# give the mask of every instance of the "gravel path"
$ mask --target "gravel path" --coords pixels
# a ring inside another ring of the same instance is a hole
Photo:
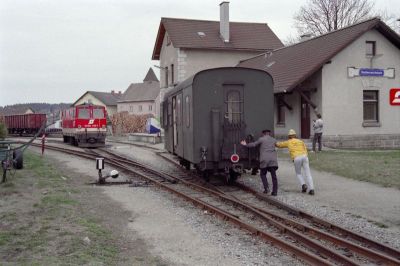
[[[112,201],[117,203],[126,211],[131,212],[131,218],[126,221],[126,230],[131,231],[133,236],[144,240],[147,248],[146,252],[158,257],[169,265],[303,265],[300,261],[294,259],[289,255],[274,247],[264,243],[258,239],[203,211],[169,193],[152,186],[146,187],[105,187],[101,189]],[[316,215],[334,222],[346,228],[355,230],[370,238],[374,239],[393,247],[400,249],[400,191],[396,189],[384,188],[367,183],[348,179],[322,172],[312,170],[316,191],[315,196],[300,193],[291,161],[280,160],[280,167],[278,173],[279,186],[278,199]],[[168,168],[168,164],[153,154],[154,151],[123,144],[113,144],[113,150],[146,163]],[[97,175],[94,162],[90,164],[86,161],[64,156],[55,152],[51,152],[52,157],[61,161],[73,170],[95,179]],[[240,179],[245,183],[261,190],[261,183],[259,177],[246,174]],[[153,147],[163,148],[160,144]],[[147,265],[145,260],[142,265]]]

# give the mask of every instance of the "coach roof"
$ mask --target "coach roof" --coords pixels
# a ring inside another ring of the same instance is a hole
[[[166,18],[161,18],[157,37],[152,56],[152,60],[159,60],[161,49],[165,34],[167,31],[171,42],[175,48],[210,49],[239,50],[245,50],[265,52],[266,51],[276,49],[284,46],[280,40],[268,26],[266,23],[256,23],[234,22],[230,22],[230,42],[224,42],[220,36],[219,21],[196,20],[188,19]]]
[[[373,18],[362,22],[346,27],[293,45],[274,50],[246,60],[241,61],[237,66],[260,69],[264,70],[272,74],[275,82],[275,93],[289,92],[312,75],[337,54],[366,32],[372,29],[375,29],[385,36],[390,41],[400,49],[400,36],[378,18]]]

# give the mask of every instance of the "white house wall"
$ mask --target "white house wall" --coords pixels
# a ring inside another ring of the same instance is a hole
[[[160,54],[160,66],[162,67],[160,70],[160,88],[164,88],[168,87],[171,83],[172,82],[171,77],[171,64],[175,65],[174,66],[174,81],[176,82],[178,81],[177,76],[178,68],[179,70],[178,57],[179,49],[174,47],[172,41],[168,46],[167,43],[168,33],[166,33],[164,37],[163,43]],[[166,82],[166,73],[165,68],[168,67],[168,76],[169,74],[168,81],[169,83],[167,87]]]
[[[246,59],[261,53],[261,52],[232,51],[220,50],[192,49],[175,48],[171,42],[168,46],[167,43],[167,33],[164,38],[160,54],[160,65],[163,69],[160,69],[160,84],[161,88],[166,88],[166,73],[165,68],[168,67],[169,76],[168,79],[168,87],[172,87],[171,72],[171,65],[174,64],[174,83],[180,82],[202,70],[219,67],[230,66],[236,66],[240,60]]]
[[[118,112],[128,112],[129,114],[140,115],[151,114],[155,117],[159,117],[159,100],[157,104],[156,102],[158,101],[152,102],[154,101],[143,101],[139,102],[119,102],[118,105]],[[149,110],[149,106],[151,106],[151,110]],[[140,107],[141,105],[141,109],[140,111]]]
[[[391,106],[389,103],[389,89],[399,87],[400,63],[400,50],[391,43],[382,35],[378,32],[374,30],[366,33],[342,51],[332,59],[332,63],[324,66],[322,73],[322,80],[323,92],[322,99],[324,124],[324,135],[356,135],[379,134],[400,134],[400,110],[399,106]],[[367,127],[363,126],[363,90],[379,90],[379,118],[380,126],[374,127]],[[395,78],[377,77],[372,78],[368,85],[364,86],[361,77],[348,78],[347,73],[347,67],[366,68],[376,68],[380,69],[395,68]],[[376,52],[379,56],[370,64],[370,59],[366,58],[366,41],[376,41]]]

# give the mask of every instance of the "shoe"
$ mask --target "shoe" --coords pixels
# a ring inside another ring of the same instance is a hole
[[[271,193],[271,196],[277,196],[277,193]]]
[[[315,193],[313,189],[309,191],[309,193],[310,195],[314,195]]]
[[[268,194],[270,191],[268,188],[267,189],[263,191],[263,193]]]
[[[302,193],[305,193],[307,190],[307,186],[308,185],[304,184],[302,186]]]

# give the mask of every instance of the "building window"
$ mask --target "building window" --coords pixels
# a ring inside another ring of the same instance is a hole
[[[375,56],[376,52],[376,42],[374,41],[366,41],[366,55],[369,56]]]
[[[191,97],[187,96],[185,98],[185,103],[186,107],[185,105],[186,112],[185,113],[186,117],[185,121],[186,119],[186,127],[190,128],[190,98]]]
[[[149,111],[152,111],[152,105],[149,105],[148,108]]]
[[[379,122],[379,116],[378,95],[378,91],[370,90],[364,90],[363,93],[363,118],[364,122]]]
[[[167,88],[169,84],[168,79],[169,72],[168,71],[168,67],[165,67],[165,84]]]
[[[133,106],[130,106],[130,112],[133,112]]]
[[[142,105],[140,105],[138,107],[140,113],[142,110]]]
[[[168,47],[171,43],[171,41],[169,35],[166,36],[166,41]]]
[[[286,124],[285,123],[285,106],[283,102],[284,102],[284,95],[278,95],[277,98],[277,124],[282,125]]]
[[[174,85],[174,64],[171,64],[171,84]]]

